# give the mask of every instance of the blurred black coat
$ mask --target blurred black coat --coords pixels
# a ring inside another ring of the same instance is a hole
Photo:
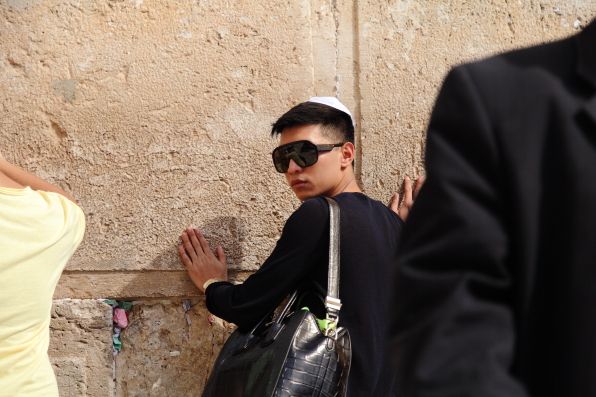
[[[581,34],[561,41],[509,53],[453,69],[447,76],[436,103],[429,126],[426,159],[427,182],[420,193],[404,231],[392,317],[393,348],[396,357],[398,396],[469,397],[497,396],[504,397],[530,396],[596,397],[596,22],[592,22]]]

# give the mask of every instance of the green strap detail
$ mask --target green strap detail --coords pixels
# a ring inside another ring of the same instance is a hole
[[[328,330],[331,325],[331,329],[335,329],[336,327],[336,323],[329,322],[331,321],[327,319],[322,319],[316,318],[317,323],[320,330],[324,333]],[[308,307],[302,307],[301,310],[308,311],[310,311]]]

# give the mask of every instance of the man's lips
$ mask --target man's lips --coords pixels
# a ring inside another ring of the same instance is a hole
[[[303,180],[295,180],[291,182],[291,187],[297,187],[304,186],[307,182]]]

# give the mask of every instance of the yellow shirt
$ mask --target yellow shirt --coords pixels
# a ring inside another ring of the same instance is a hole
[[[58,396],[57,383],[48,356],[50,315],[53,294],[62,271],[83,238],[85,226],[84,214],[77,205],[59,194],[51,192],[36,191],[29,188],[17,189],[0,187],[0,396],[22,397],[37,396],[49,397]]]

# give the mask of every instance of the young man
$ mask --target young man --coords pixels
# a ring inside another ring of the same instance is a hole
[[[333,197],[341,208],[341,272],[340,297],[342,301],[340,324],[348,329],[351,335],[353,352],[348,388],[348,396],[392,396],[390,373],[383,366],[388,350],[386,332],[389,297],[393,287],[390,280],[396,262],[399,237],[403,223],[396,213],[380,202],[371,199],[362,193],[356,181],[353,169],[355,151],[354,142],[354,124],[348,109],[335,98],[315,97],[292,108],[273,125],[272,135],[280,137],[280,145],[272,152],[275,169],[285,175],[288,185],[303,203],[288,219],[275,249],[259,270],[238,286],[227,282],[227,269],[223,249],[218,247],[214,256],[202,234],[196,229],[188,229],[182,233],[179,255],[195,285],[206,293],[206,303],[210,312],[247,330],[273,309],[289,294],[303,285],[320,285],[325,291],[327,282],[329,234],[329,212],[324,196]],[[308,305],[317,315],[321,315],[321,308],[314,301]],[[411,196],[411,184],[407,184],[406,196]],[[397,204],[394,196],[392,208]]]
[[[58,386],[48,356],[50,314],[54,290],[64,267],[82,240],[85,228],[85,219],[82,211],[67,193],[6,161],[0,153],[0,396],[25,396],[58,397]]]

